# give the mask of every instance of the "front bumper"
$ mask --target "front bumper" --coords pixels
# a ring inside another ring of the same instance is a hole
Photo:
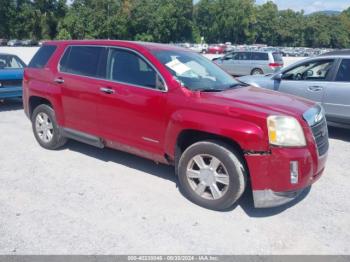
[[[301,189],[293,191],[281,192],[275,192],[271,190],[267,189],[268,190],[257,190],[253,191],[253,195],[254,205],[257,208],[269,208],[278,206],[283,205],[292,201],[302,194],[306,189],[305,187],[305,189]]]
[[[307,188],[319,179],[324,171],[327,158],[327,154],[320,157],[317,152],[316,148],[311,147],[309,148],[272,148],[270,153],[259,155],[246,155],[245,157],[249,170],[253,194],[254,203],[255,207],[260,208],[274,207],[288,203],[296,198]],[[298,166],[297,170],[298,174],[298,180],[293,182],[291,176],[291,162],[297,162]]]
[[[13,87],[1,87],[0,90],[0,99],[8,98],[21,97],[23,95],[23,91],[22,86],[15,86]]]

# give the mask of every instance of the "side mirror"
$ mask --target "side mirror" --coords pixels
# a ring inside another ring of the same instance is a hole
[[[166,87],[165,83],[164,83],[162,78],[157,74],[156,75],[156,89],[164,91],[166,91]]]
[[[273,76],[273,80],[280,81],[282,80],[283,74],[281,73],[279,73]]]

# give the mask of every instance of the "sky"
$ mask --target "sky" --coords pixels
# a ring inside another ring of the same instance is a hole
[[[273,0],[278,6],[280,10],[287,9],[292,9],[296,11],[304,10],[306,14],[312,13],[314,12],[327,10],[342,11],[350,7],[350,0]],[[259,4],[263,4],[268,0],[257,0],[255,1]],[[198,2],[200,0],[194,0],[194,2]]]
[[[302,9],[308,14],[309,13],[326,10],[342,11],[350,7],[350,0],[291,0],[273,0],[273,3],[274,2],[278,5],[279,9],[287,9],[289,8],[294,10],[299,11]],[[266,2],[266,0],[257,0],[258,5]]]

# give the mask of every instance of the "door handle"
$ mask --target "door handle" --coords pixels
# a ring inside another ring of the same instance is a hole
[[[312,92],[318,92],[323,90],[323,87],[321,86],[312,86],[308,87],[308,90]]]
[[[64,79],[60,77],[56,78],[55,77],[54,82],[58,84],[63,84],[64,83]]]
[[[100,87],[100,91],[106,94],[114,94],[115,92],[116,91],[110,88],[102,87],[101,89]]]

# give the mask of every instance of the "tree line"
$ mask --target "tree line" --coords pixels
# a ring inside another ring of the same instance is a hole
[[[271,1],[261,5],[257,5],[254,0],[201,0],[195,4],[190,0],[76,0],[67,2],[66,0],[0,0],[0,38],[33,39],[39,40],[46,39],[117,39],[151,41],[167,43],[172,42],[200,42],[202,37],[209,43],[231,42],[237,44],[265,44],[275,46],[297,46],[343,48],[350,48],[350,8],[336,15],[329,15],[321,13],[305,15],[303,11],[299,12],[291,10],[278,10],[278,6]]]

